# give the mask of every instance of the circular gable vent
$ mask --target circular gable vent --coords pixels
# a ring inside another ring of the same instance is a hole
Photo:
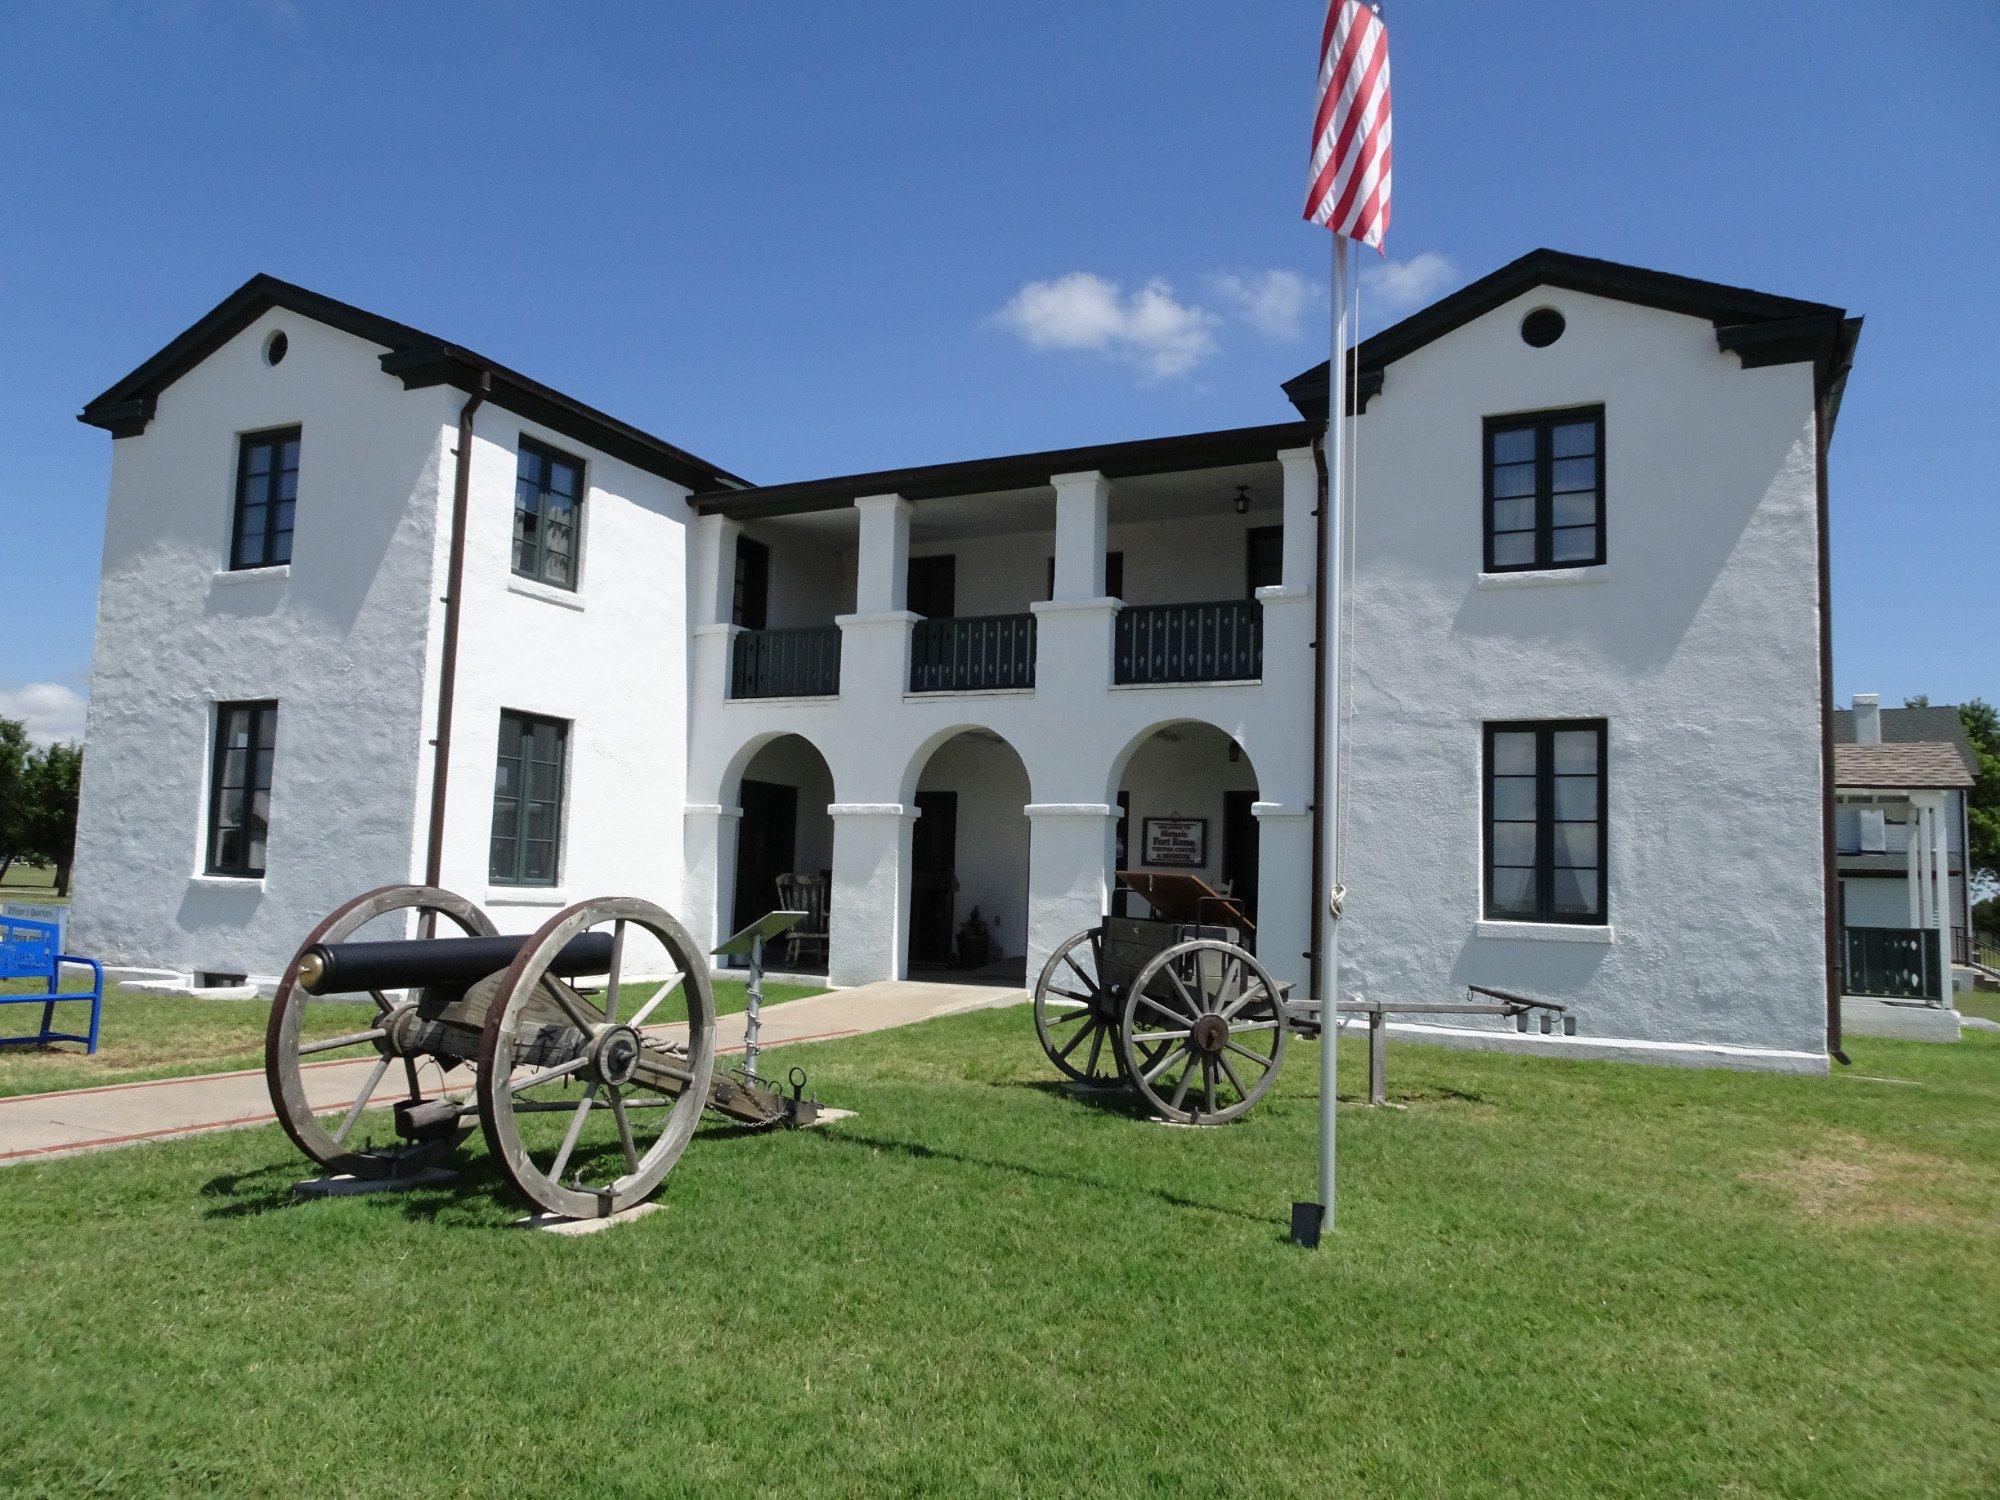
[[[274,366],[283,360],[288,350],[288,337],[282,330],[272,331],[265,341],[263,347],[263,357],[267,365]]]
[[[1523,320],[1520,327],[1521,336],[1528,345],[1537,348],[1544,348],[1556,342],[1564,333],[1566,326],[1565,320],[1559,311],[1545,307],[1530,312]]]

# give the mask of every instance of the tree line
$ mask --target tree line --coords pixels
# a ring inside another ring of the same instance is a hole
[[[68,896],[75,841],[82,748],[75,744],[52,744],[42,749],[32,746],[21,722],[0,717],[0,879],[17,860],[54,867],[57,894]]]

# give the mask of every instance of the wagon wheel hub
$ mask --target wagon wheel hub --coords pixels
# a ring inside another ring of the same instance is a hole
[[[611,1025],[600,1032],[591,1044],[591,1075],[599,1082],[615,1087],[629,1082],[636,1073],[642,1052],[642,1043],[638,1032],[628,1025]]]
[[[386,1032],[385,1045],[388,1051],[398,1056],[406,1057],[421,1056],[425,1051],[426,1023],[415,1004],[407,1002],[395,1006],[382,1018],[381,1025]]]
[[[1220,1054],[1227,1044],[1229,1036],[1228,1021],[1219,1014],[1210,1013],[1201,1016],[1191,1025],[1189,1040],[1194,1049],[1209,1054]]]

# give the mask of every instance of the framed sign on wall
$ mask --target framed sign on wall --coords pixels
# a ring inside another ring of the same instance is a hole
[[[1143,819],[1142,863],[1147,866],[1173,868],[1199,868],[1206,864],[1207,818],[1170,817],[1149,817]]]

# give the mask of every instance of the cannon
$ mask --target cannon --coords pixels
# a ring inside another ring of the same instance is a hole
[[[794,1068],[789,1095],[748,1068],[718,1071],[714,993],[706,959],[670,913],[640,898],[610,897],[582,901],[555,914],[531,935],[501,935],[477,904],[437,887],[387,886],[358,896],[327,916],[307,936],[284,973],[273,1001],[266,1037],[266,1079],[279,1122],[299,1149],[328,1173],[377,1180],[406,1178],[434,1165],[466,1139],[476,1119],[504,1175],[542,1213],[569,1219],[606,1217],[649,1200],[678,1160],[705,1109],[755,1127],[811,1124],[818,1111]],[[371,1001],[365,1024],[331,1037],[300,1039],[307,999],[335,996]],[[373,1059],[357,1096],[332,1110],[311,1103],[309,1069]],[[628,1007],[622,996],[629,934],[650,937],[667,968],[644,999]],[[385,1139],[363,1127],[380,1087],[396,1073]]]
[[[1227,920],[1202,921],[1213,912],[1208,897],[1193,894],[1181,902],[1163,882],[1146,892],[1157,914],[1148,918],[1112,916],[1066,940],[1053,951],[1037,979],[1032,1006],[1037,1040],[1055,1068],[1082,1087],[1130,1089],[1161,1119],[1178,1124],[1220,1125],[1245,1116],[1275,1083],[1290,1035],[1319,1036],[1323,1010],[1317,1001],[1295,1000],[1255,957],[1243,928]],[[1358,999],[1340,1004],[1339,1015],[1368,1023],[1370,1103],[1385,1103],[1386,1016],[1401,1013],[1446,1017],[1495,1016],[1513,1020],[1524,1033],[1534,1017],[1543,1033],[1576,1034],[1576,1019],[1563,1004],[1471,984],[1466,1000],[1399,1002]]]

